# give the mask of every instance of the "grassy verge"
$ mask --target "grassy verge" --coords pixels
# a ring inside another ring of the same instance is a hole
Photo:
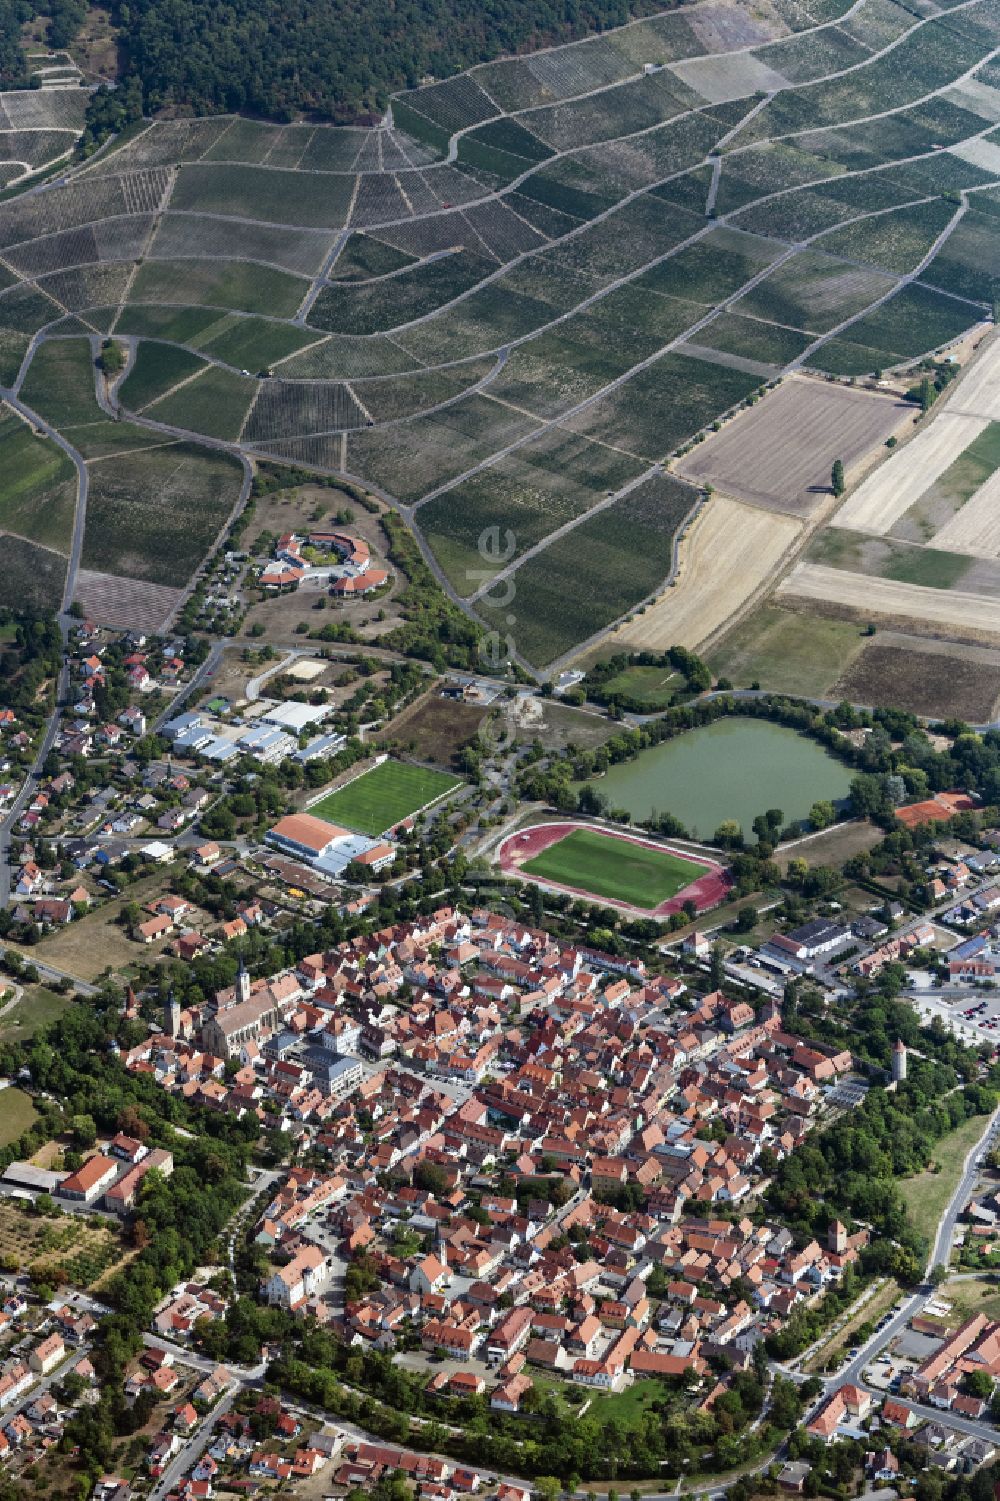
[[[923,1172],[900,1182],[899,1186],[912,1221],[918,1230],[930,1243],[933,1239],[944,1210],[960,1179],[964,1162],[969,1151],[986,1129],[986,1117],[975,1116],[945,1136],[936,1144],[932,1166]]]
[[[23,1091],[14,1087],[0,1091],[0,1147],[6,1146],[15,1141],[31,1126],[38,1115],[31,1100]]]

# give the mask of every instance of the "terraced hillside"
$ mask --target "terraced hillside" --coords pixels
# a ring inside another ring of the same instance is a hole
[[[905,364],[988,318],[1000,293],[1000,1],[766,0],[755,8],[702,1],[563,48],[496,63],[398,97],[379,130],[264,124],[231,117],[155,123],[53,186],[0,204],[0,391],[51,424],[91,476],[82,560],[89,571],[179,590],[191,561],[187,544],[170,555],[179,521],[199,507],[205,537],[238,500],[240,471],[217,452],[270,457],[353,476],[383,491],[412,522],[447,587],[535,667],[547,667],[661,588],[702,492],[664,467],[697,437],[780,375],[798,371],[850,376]],[[127,376],[101,399],[126,419],[114,425],[82,389],[100,337],[112,334],[129,349]],[[778,559],[823,497],[815,478],[797,472],[795,518],[780,494],[772,507]],[[177,486],[163,485],[172,457],[183,461]],[[127,449],[144,449],[143,470],[121,459]],[[748,500],[769,509],[764,485]]]

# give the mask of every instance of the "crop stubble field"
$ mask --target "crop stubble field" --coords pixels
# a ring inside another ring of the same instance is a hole
[[[238,472],[197,438],[335,473],[342,467],[408,505],[460,597],[487,527],[515,537],[515,652],[543,669],[650,598],[662,583],[696,492],[659,473],[674,460],[681,480],[720,489],[682,541],[679,581],[618,632],[623,643],[700,645],[763,589],[822,502],[833,458],[858,473],[905,416],[886,398],[796,378],[728,424],[766,378],[798,367],[847,376],[890,368],[944,345],[987,317],[998,289],[991,227],[1000,224],[1000,154],[981,141],[1000,116],[986,57],[1000,39],[993,0],[964,4],[961,26],[865,0],[841,30],[847,0],[830,0],[820,20],[781,0],[752,16],[736,3],[704,1],[585,40],[400,94],[379,133],[320,126],[306,130],[230,119],[156,122],[44,192],[0,202],[0,377],[12,382],[34,335],[38,340],[22,396],[81,452],[92,469],[84,553],[91,599],[97,575],[181,589],[235,501]],[[111,425],[89,394],[88,334],[150,338],[122,391],[125,421]],[[76,105],[0,97],[0,157],[16,161],[29,116],[52,150],[81,127]],[[847,502],[871,529],[889,531],[913,503],[889,494],[910,443]],[[949,546],[989,556],[997,544],[987,497],[940,520]],[[962,408],[1000,419],[1000,375],[964,377]],[[66,531],[57,506],[19,526],[22,549]],[[949,446],[933,421],[920,436],[926,449]],[[722,420],[722,432],[677,459],[678,452]],[[493,624],[487,595],[467,606]],[[617,492],[639,484],[639,511]]]

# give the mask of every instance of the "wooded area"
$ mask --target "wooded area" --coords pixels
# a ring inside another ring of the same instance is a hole
[[[119,14],[130,61],[143,83],[148,111],[166,104],[186,104],[201,112],[244,110],[286,120],[300,110],[342,122],[386,105],[390,91],[415,86],[428,74],[441,79],[498,54],[528,50],[622,24],[631,14],[652,14],[663,7],[647,0],[630,7],[626,0],[500,0],[490,7],[473,0],[302,0],[289,4],[281,0],[135,0]]]

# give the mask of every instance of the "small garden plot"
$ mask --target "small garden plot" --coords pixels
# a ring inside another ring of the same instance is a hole
[[[39,288],[71,311],[79,311],[111,305],[115,310],[127,286],[132,270],[131,265],[116,265],[112,264],[77,268],[53,274],[40,280]],[[112,315],[109,308],[109,317],[97,327],[109,328]]]
[[[264,123],[242,118],[231,119],[227,128],[203,154],[201,160],[209,162],[218,161],[249,164],[258,163],[271,151],[280,132],[280,128]]]
[[[635,285],[660,293],[709,306],[731,295],[780,255],[783,247],[765,239],[723,228],[710,230],[698,243],[685,248],[639,278]]]
[[[281,169],[191,164],[180,168],[171,201],[171,209],[235,216],[248,219],[308,227],[340,227],[345,224],[354,190],[355,179],[351,176],[308,174]]]
[[[144,414],[149,418],[167,425],[221,439],[234,440],[240,436],[243,423],[254,396],[256,383],[217,366],[209,366],[201,375],[149,406]]]
[[[72,535],[77,493],[76,471],[72,462],[56,444],[35,434],[31,426],[5,406],[0,406],[0,473],[4,477],[0,492],[0,532],[11,533],[62,552],[68,551]]]
[[[394,496],[411,502],[450,482],[517,439],[527,436],[537,425],[534,419],[499,404],[485,395],[473,394],[431,415],[417,417],[388,429],[352,433],[348,440],[348,471],[371,478]]]
[[[309,313],[310,325],[324,330],[357,334],[374,333],[404,325],[435,311],[497,270],[496,263],[469,250],[459,249],[434,260],[426,261],[374,282],[349,283],[323,289]]]
[[[692,342],[702,347],[712,349],[778,369],[782,368],[798,357],[809,344],[812,336],[798,330],[744,316],[732,311],[724,311],[712,323],[698,330]]]
[[[21,612],[56,613],[61,605],[67,570],[67,560],[62,554],[9,535],[3,538],[3,566],[0,570],[0,602]]]
[[[95,367],[89,344],[81,339],[45,341],[35,352],[21,394],[23,401],[42,415],[57,429],[91,421],[100,415],[95,396]]]
[[[668,353],[580,414],[568,420],[568,426],[577,431],[653,462],[665,458],[725,411],[747,397],[760,382],[758,377],[675,353]]]
[[[231,220],[210,215],[166,213],[163,217],[148,254],[152,259],[163,260],[196,258],[253,260],[306,276],[318,274],[335,238],[329,231],[281,228],[270,225],[242,224],[236,233]]]
[[[896,352],[897,357],[891,364],[914,358],[952,342],[977,321],[975,309],[916,284],[904,288],[879,307],[850,326],[845,335],[852,343]],[[824,368],[824,351],[822,347],[809,362]]]
[[[272,380],[262,382],[244,431],[245,441],[253,443],[267,443],[276,439],[365,427],[367,422],[348,386],[341,383],[297,383]]]
[[[185,587],[193,573],[213,547],[238,498],[242,481],[242,466],[233,459],[183,442],[91,465],[83,567],[179,588]]]
[[[905,403],[812,380],[789,379],[752,408],[744,412],[678,462],[678,471],[695,483],[711,484],[723,493],[749,503],[792,514],[808,515],[829,496],[831,468],[839,457],[848,473],[906,421],[911,409]]]
[[[514,561],[549,534],[622,487],[643,471],[641,462],[555,428],[420,508],[419,525],[458,594],[472,596],[493,574]]]
[[[309,289],[309,281],[258,263],[238,261],[222,262],[193,259],[180,261],[146,261],[140,266],[130,292],[132,302],[198,304],[289,317],[293,315]]]
[[[861,311],[892,288],[894,279],[876,271],[854,266],[817,251],[802,251],[778,266],[735,305],[740,312],[788,326],[823,333]]]
[[[361,231],[352,233],[337,258],[329,275],[330,281],[357,282],[381,277],[413,264],[416,258],[378,238]]]
[[[216,332],[209,330],[201,338],[198,346],[220,361],[241,370],[247,368],[252,372],[267,369],[299,350],[315,344],[315,335],[309,330],[253,316],[238,318]]]
[[[131,368],[120,390],[121,399],[127,408],[138,412],[151,402],[160,398],[180,382],[205,369],[205,361],[188,351],[171,344],[142,340]]]
[[[461,779],[442,771],[387,759],[309,807],[310,814],[375,838],[391,831],[404,821],[453,792],[463,784]]]
[[[639,907],[650,912],[705,874],[705,866],[655,845],[593,829],[575,828],[547,849],[521,866],[523,874],[575,891]]]
[[[1000,298],[1000,266],[996,251],[998,236],[1000,232],[1000,202],[989,200],[987,194],[979,194],[972,201],[972,205],[922,274],[922,280],[945,291],[989,304]]]
[[[375,422],[395,421],[412,416],[453,399],[481,382],[496,369],[497,361],[490,357],[443,369],[392,378],[352,382],[352,389],[358,401]]]
[[[913,270],[925,256],[955,213],[955,206],[940,199],[854,222],[823,237],[822,247],[825,252],[844,258],[863,261],[890,272],[904,273]]]
[[[670,475],[656,475],[611,506],[585,520],[524,563],[510,579],[516,591],[505,607],[488,609],[488,596],[477,606],[486,623],[512,639],[518,652],[537,667],[544,667],[643,601],[660,587],[670,570],[675,535],[697,500],[697,492]]]
[[[304,171],[350,172],[359,152],[373,133],[369,130],[332,127],[318,127],[307,140],[301,140],[299,159],[295,164]],[[272,152],[267,164],[274,166],[283,165],[276,158],[276,153]]]

